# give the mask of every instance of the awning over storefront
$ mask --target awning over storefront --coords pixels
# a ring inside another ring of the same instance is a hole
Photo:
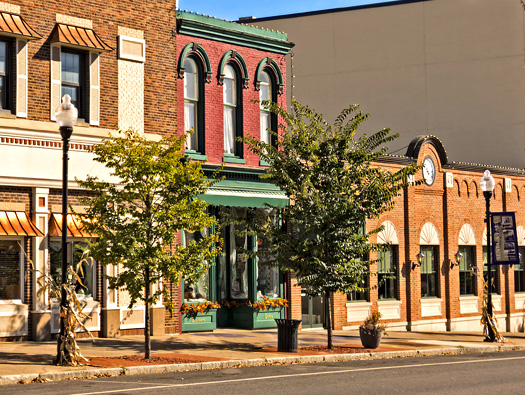
[[[0,35],[17,37],[23,36],[25,39],[30,40],[40,39],[43,37],[39,34],[32,28],[29,25],[20,15],[4,12],[0,12]]]
[[[43,233],[35,226],[25,212],[0,211],[0,236],[33,236],[44,237]]]
[[[90,233],[83,229],[82,222],[79,215],[67,214],[67,221],[68,237],[77,237],[81,238],[96,237],[96,235]],[[49,237],[62,237],[62,214],[52,214],[49,229]]]
[[[208,190],[206,194],[199,196],[199,199],[204,200],[210,204],[216,206],[244,207],[263,208],[268,204],[272,206],[288,206],[289,200],[285,193],[269,183],[254,182],[232,181],[226,180],[218,183]]]

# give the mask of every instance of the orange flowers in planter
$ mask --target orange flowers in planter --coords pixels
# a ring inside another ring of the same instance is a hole
[[[215,308],[216,309],[221,308],[221,305],[218,303],[207,301],[203,302],[199,302],[194,304],[189,304],[183,303],[181,306],[180,311],[184,314],[190,317],[196,317],[198,313],[206,313]]]
[[[228,308],[246,306],[252,307],[254,309],[260,311],[265,311],[269,308],[277,308],[288,307],[288,300],[281,298],[271,299],[263,295],[263,300],[252,302],[250,300],[244,301],[232,301],[222,300],[221,304]]]

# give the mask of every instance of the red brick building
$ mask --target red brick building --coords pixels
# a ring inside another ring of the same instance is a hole
[[[220,217],[222,209],[236,217],[246,218],[249,209],[264,210],[264,203],[287,203],[287,198],[275,187],[259,178],[266,166],[241,143],[235,139],[249,134],[269,143],[273,140],[266,129],[277,130],[277,119],[254,101],[271,100],[286,107],[286,55],[292,46],[284,33],[242,25],[179,10],[177,17],[178,125],[179,133],[193,128],[194,134],[188,139],[186,153],[192,159],[205,161],[204,170],[209,174],[223,164],[225,179],[212,187],[202,198],[210,203],[212,212]],[[221,233],[224,244],[224,254],[197,284],[184,284],[184,302],[192,305],[208,300],[221,303],[222,308],[196,317],[182,317],[181,331],[211,330],[217,327],[231,326],[247,328],[275,327],[274,318],[283,317],[283,309],[260,311],[247,305],[267,297],[272,299],[285,297],[283,274],[277,269],[262,265],[254,258],[246,258],[239,251],[246,249],[264,248],[255,236],[250,236],[236,225],[230,224]],[[183,238],[199,236],[185,233]]]

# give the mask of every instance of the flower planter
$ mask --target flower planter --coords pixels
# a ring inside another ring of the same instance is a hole
[[[364,329],[361,326],[359,329],[361,342],[364,348],[373,349],[378,348],[380,344],[382,338],[383,332],[382,330],[373,331],[369,331]]]
[[[182,314],[182,331],[185,332],[208,331],[214,331],[217,327],[217,313],[216,309],[214,309],[204,313],[196,313],[195,317],[191,317],[185,314]]]
[[[255,309],[249,306],[241,306],[239,307],[233,307],[232,310],[231,324],[236,327],[246,329],[276,328],[276,324],[275,319],[283,318],[284,314],[284,309],[280,308],[269,308],[264,311]]]

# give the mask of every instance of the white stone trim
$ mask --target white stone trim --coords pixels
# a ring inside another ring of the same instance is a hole
[[[425,223],[421,231],[420,236],[420,245],[439,245],[439,238],[438,233],[436,228],[432,223],[428,222],[426,223]]]
[[[525,228],[521,225],[517,227],[517,241],[519,246],[525,246]]]
[[[16,42],[16,116],[22,118],[27,118],[28,106],[28,49],[27,40],[17,39]]]
[[[134,61],[144,63],[146,55],[146,44],[144,39],[135,38],[123,35],[118,35],[118,58],[121,59]],[[136,46],[140,46],[141,55],[136,55],[126,51],[126,44],[130,44]]]
[[[381,313],[382,319],[401,319],[401,308],[402,302],[398,300],[380,300],[376,303],[378,304],[378,311]]]
[[[354,302],[346,302],[347,314],[347,322],[363,322],[371,313],[371,309],[372,303],[364,301],[358,301]]]
[[[460,230],[459,234],[459,238],[458,245],[465,246],[474,246],[476,245],[475,234],[473,228],[470,224],[464,224]]]
[[[394,225],[391,221],[385,221],[381,224],[384,228],[384,229],[378,233],[377,238],[378,244],[386,244],[388,243],[397,245],[399,244],[399,240],[398,236],[397,231]]]
[[[423,298],[420,300],[421,310],[421,316],[423,317],[434,316],[438,316],[442,315],[442,299],[438,298]]]
[[[478,313],[478,297],[476,296],[460,296],[459,300],[460,304],[460,314]]]

